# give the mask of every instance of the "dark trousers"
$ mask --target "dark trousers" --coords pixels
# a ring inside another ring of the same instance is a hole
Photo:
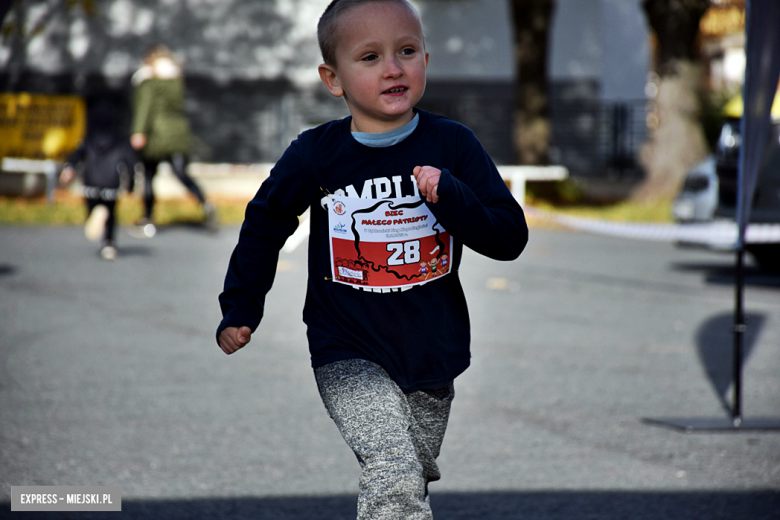
[[[89,216],[97,205],[104,205],[108,210],[108,218],[105,224],[105,228],[103,236],[103,243],[112,242],[114,241],[116,223],[115,212],[116,200],[107,200],[96,198],[86,198],[85,200],[87,207],[87,215]]]
[[[166,161],[170,163],[173,171],[176,176],[193,195],[198,199],[201,204],[205,204],[205,197],[201,189],[187,173],[188,157],[183,154],[175,154],[166,158],[155,160],[144,160],[144,195],[145,217],[151,221],[155,200],[152,184],[153,178],[157,171],[159,164]]]

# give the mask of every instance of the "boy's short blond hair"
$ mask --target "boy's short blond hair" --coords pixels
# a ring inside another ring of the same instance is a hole
[[[336,36],[339,20],[348,12],[357,7],[371,3],[390,2],[400,3],[410,9],[419,20],[419,15],[417,11],[408,0],[333,0],[328,6],[321,17],[318,24],[317,30],[318,42],[325,65],[336,67]]]

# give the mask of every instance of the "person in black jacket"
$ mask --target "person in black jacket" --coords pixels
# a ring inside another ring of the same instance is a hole
[[[69,157],[62,171],[61,180],[64,184],[70,182],[77,173],[77,168],[81,171],[84,197],[87,209],[87,218],[85,226],[85,234],[88,239],[101,242],[100,255],[107,260],[113,260],[117,254],[115,243],[116,217],[116,205],[120,190],[126,178],[126,187],[132,190],[134,168],[138,159],[127,138],[123,133],[118,123],[118,104],[111,96],[105,95],[99,97],[90,104],[88,111],[88,124],[87,133],[80,145]]]
[[[222,352],[233,355],[249,343],[263,316],[266,296],[272,285],[281,248],[298,225],[298,215],[310,210],[307,294],[303,314],[315,378],[324,406],[362,466],[357,518],[366,520],[431,519],[428,484],[441,478],[437,462],[454,396],[454,381],[470,364],[470,333],[468,309],[458,273],[464,246],[496,260],[513,260],[521,254],[529,237],[523,212],[473,132],[457,122],[414,108],[424,93],[428,57],[418,14],[406,0],[333,0],[319,21],[318,34],[325,64],[319,66],[320,77],[331,94],[345,99],[351,116],[301,133],[279,160],[249,205],[219,298],[223,316],[215,335]]]

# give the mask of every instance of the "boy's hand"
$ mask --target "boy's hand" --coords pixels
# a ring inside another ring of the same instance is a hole
[[[229,355],[237,351],[250,342],[251,338],[251,328],[244,326],[240,327],[227,327],[221,331],[218,337],[218,342],[220,347],[225,353]]]
[[[437,192],[439,181],[441,174],[441,170],[435,168],[430,166],[416,166],[413,171],[419,190],[429,203],[430,202],[437,203],[439,199]]]
[[[63,185],[68,183],[74,178],[76,174],[75,170],[72,166],[68,165],[63,168],[61,172],[60,181]]]
[[[137,133],[131,135],[130,139],[131,145],[135,150],[139,150],[145,147],[147,140],[146,135],[142,133]]]

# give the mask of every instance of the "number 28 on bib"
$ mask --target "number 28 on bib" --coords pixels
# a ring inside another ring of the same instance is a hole
[[[452,262],[452,238],[439,224],[422,199],[401,198],[397,199],[367,199],[333,196],[328,203],[332,275],[336,282],[358,286],[377,288],[399,288],[422,284],[446,275]]]

